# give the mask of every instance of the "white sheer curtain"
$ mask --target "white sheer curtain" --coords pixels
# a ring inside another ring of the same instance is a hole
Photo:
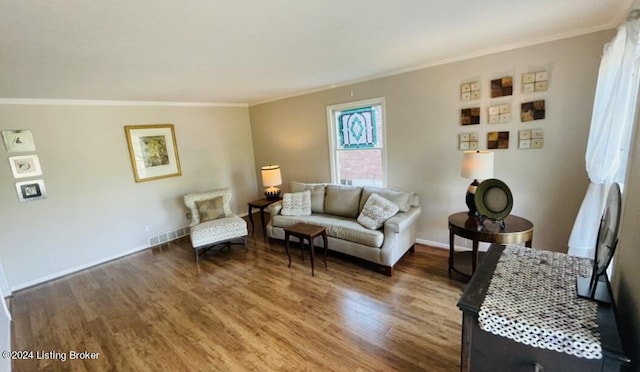
[[[636,10],[630,14],[628,21],[619,27],[615,38],[605,46],[599,71],[590,130],[585,158],[590,184],[575,221],[569,241],[569,255],[593,258],[599,224],[609,186],[615,181],[623,187],[626,172],[629,148],[638,97],[638,87],[640,80],[640,21],[636,15]]]

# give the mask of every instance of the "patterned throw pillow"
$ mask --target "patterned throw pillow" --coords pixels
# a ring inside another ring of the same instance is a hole
[[[300,192],[292,193],[285,193],[283,196],[282,208],[280,214],[284,216],[307,216],[311,215],[311,192],[308,190]]]
[[[225,217],[223,198],[223,196],[219,196],[212,199],[197,201],[196,200],[196,204],[200,218],[200,221],[203,222],[213,220],[220,218]]]
[[[367,228],[372,230],[376,230],[382,227],[385,221],[398,213],[399,208],[397,204],[375,193],[372,193],[365,204],[360,214],[357,219],[358,223]]]

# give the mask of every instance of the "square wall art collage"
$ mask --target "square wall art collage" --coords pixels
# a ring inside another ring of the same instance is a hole
[[[8,158],[14,179],[21,180],[15,183],[16,190],[19,201],[25,202],[43,199],[46,197],[46,189],[43,179],[31,179],[40,177],[43,175],[38,155],[34,153],[36,149],[32,131],[25,129],[19,130],[2,130],[1,133],[5,149],[10,156]]]
[[[544,144],[544,133],[542,128],[531,128],[529,124],[539,123],[546,118],[546,100],[540,97],[539,93],[545,93],[549,87],[549,72],[544,70],[523,73],[520,77],[520,83],[515,90],[521,92],[523,99],[514,106],[513,102],[515,80],[513,75],[499,76],[488,81],[489,88],[490,104],[484,108],[480,103],[483,91],[481,81],[477,80],[463,82],[460,86],[460,101],[464,102],[460,110],[460,125],[471,130],[473,125],[480,125],[484,123],[494,127],[486,131],[487,149],[509,149],[510,141],[516,145],[518,149],[542,149]],[[458,134],[458,150],[480,150],[480,136],[479,131],[468,130]],[[511,136],[508,125],[515,119],[520,122],[518,131]],[[526,97],[531,94],[531,98]]]

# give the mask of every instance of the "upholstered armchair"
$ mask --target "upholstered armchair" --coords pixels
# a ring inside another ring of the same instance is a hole
[[[196,262],[202,254],[212,247],[222,244],[242,244],[246,249],[246,240],[248,233],[246,221],[231,212],[229,204],[232,195],[230,188],[223,188],[205,192],[195,193],[191,193],[184,196],[184,202],[191,212],[190,238],[194,251]]]

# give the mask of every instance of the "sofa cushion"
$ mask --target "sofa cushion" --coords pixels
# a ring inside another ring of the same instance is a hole
[[[359,211],[359,204],[362,188],[360,187],[346,186],[328,185],[327,184],[325,194],[326,192],[324,208],[324,213],[344,217],[357,218]]]
[[[310,190],[303,191],[294,193],[286,193],[283,195],[282,208],[280,213],[285,216],[306,216],[311,215],[311,203]]]
[[[382,227],[385,221],[396,214],[400,208],[393,202],[381,196],[376,193],[372,193],[365,204],[360,214],[357,219],[357,222],[369,229],[376,230]]]
[[[361,211],[372,193],[376,193],[385,198],[395,203],[398,207],[399,211],[406,212],[410,209],[413,203],[414,199],[414,193],[382,188],[375,187],[369,186],[365,186],[363,189],[359,207],[359,211]]]
[[[311,193],[311,209],[313,213],[324,213],[325,191],[326,184],[316,183],[304,183],[292,181],[290,183],[290,191],[295,193],[300,191],[309,190]]]
[[[201,200],[195,202],[197,207],[201,223],[202,222],[209,221],[224,217],[226,216],[224,211],[223,196],[219,196],[211,199]]]
[[[287,227],[301,222],[325,227],[327,231],[327,235],[334,238],[345,240],[376,248],[380,248],[384,242],[384,233],[380,230],[370,230],[357,223],[355,219],[324,214],[313,214],[309,216],[290,216],[276,215],[272,217],[272,223],[274,227],[281,228]]]

